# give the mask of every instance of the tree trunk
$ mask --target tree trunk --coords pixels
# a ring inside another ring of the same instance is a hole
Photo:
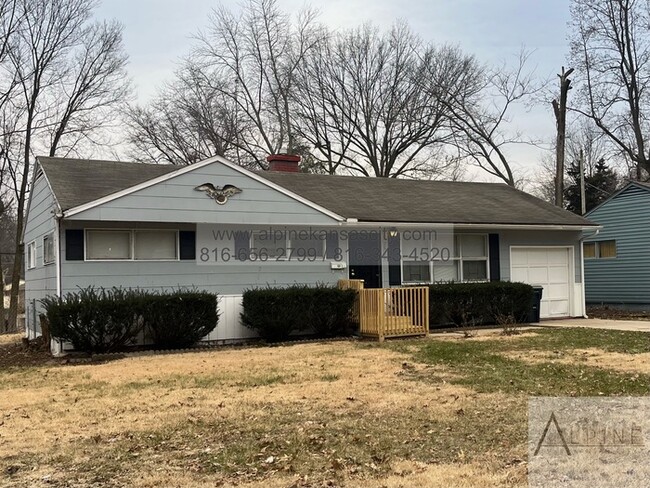
[[[34,113],[38,93],[35,89],[34,95],[32,93],[30,109],[28,113],[25,135],[25,140],[23,166],[22,178],[17,207],[16,225],[15,253],[11,281],[12,287],[11,292],[9,314],[9,326],[10,330],[17,330],[17,320],[19,304],[20,283],[22,267],[24,262],[24,243],[23,243],[25,203],[30,171],[31,143],[32,129]]]
[[[0,333],[4,333],[8,332],[8,324],[7,319],[5,316],[5,308],[4,304],[5,298],[4,299],[5,293],[4,287],[5,289],[4,271],[2,268],[0,262],[0,288],[1,292],[0,309]]]
[[[562,73],[557,75],[560,79],[560,100],[553,100],[552,103],[556,120],[557,133],[556,140],[556,165],[555,188],[555,205],[563,209],[564,189],[564,175],[565,157],[566,135],[566,117],[568,92],[571,88],[571,80],[567,77],[573,72],[573,68],[566,70],[562,66]]]

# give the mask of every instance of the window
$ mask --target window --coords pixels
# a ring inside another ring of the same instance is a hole
[[[55,261],[54,238],[54,234],[50,234],[43,237],[43,259],[44,265],[50,264]]]
[[[459,254],[460,262],[461,277],[462,281],[486,281],[488,278],[488,271],[487,240],[485,235],[476,234],[457,235],[457,245]]]
[[[132,258],[131,249],[131,231],[125,230],[88,230],[86,233],[86,260],[128,260]]]
[[[411,261],[405,261],[403,264],[403,282],[422,283],[427,283],[431,282],[431,265],[427,262],[423,263]]]
[[[135,232],[135,243],[134,247],[136,260],[176,260],[178,255],[177,250],[177,232],[174,230],[140,230]]]
[[[27,251],[26,255],[27,263],[27,269],[32,269],[36,267],[36,243],[37,242],[33,241],[27,245]]]
[[[595,242],[592,242],[588,243],[584,243],[584,258],[596,258],[596,244]]]
[[[617,255],[616,244],[616,240],[603,240],[605,241],[588,242],[590,243],[584,242],[584,259],[600,259],[615,258]]]
[[[430,236],[425,232],[402,232],[401,237],[402,271],[402,281],[406,283],[431,283],[431,270],[432,266],[429,258],[430,254],[431,242]]]
[[[312,261],[316,258],[323,258],[325,249],[324,248],[325,241],[316,237],[303,236],[298,233],[298,235],[291,236],[290,245],[292,259],[302,260],[304,258]]]
[[[286,242],[284,238],[278,240],[269,232],[254,233],[251,238],[251,259],[267,260],[267,257],[272,259],[286,257]]]
[[[609,240],[607,241],[602,241],[598,242],[599,258],[615,258],[617,254],[616,251],[616,242],[613,240]]]

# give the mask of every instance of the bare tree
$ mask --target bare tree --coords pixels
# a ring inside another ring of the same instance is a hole
[[[520,132],[510,129],[512,112],[516,105],[525,103],[541,90],[543,84],[526,67],[530,54],[522,49],[515,68],[509,68],[505,65],[493,68],[474,66],[462,72],[463,80],[455,87],[461,87],[449,92],[443,99],[450,115],[448,120],[454,135],[451,143],[461,157],[468,159],[489,174],[500,179],[509,185],[516,186],[517,180],[507,149],[513,145],[535,143],[526,139]]]
[[[556,128],[557,132],[556,139],[556,166],[555,189],[555,206],[563,208],[564,192],[565,162],[566,130],[567,106],[568,93],[571,88],[571,81],[568,77],[574,72],[573,68],[566,70],[562,66],[562,71],[558,76],[560,80],[560,97],[551,101],[556,121]]]
[[[176,80],[165,87],[149,105],[144,107],[138,106],[131,107],[126,114],[126,119],[129,126],[129,140],[133,147],[132,156],[135,161],[166,163],[181,165],[191,164],[214,155],[236,157],[238,134],[243,131],[243,124],[237,119],[237,110],[229,96],[224,95],[225,87],[214,87],[218,80],[208,78],[199,70],[189,63],[177,75]]]
[[[571,60],[577,71],[576,81],[579,87],[577,104],[572,109],[589,118],[636,167],[636,176],[639,180],[650,172],[650,156],[648,152],[648,139],[650,132],[648,113],[650,106],[650,38],[647,27],[650,20],[648,1],[639,0],[573,0],[571,7]]]
[[[321,36],[319,42],[300,67],[295,99],[297,126],[299,133],[311,146],[327,172],[332,173],[343,170],[368,176],[388,177],[411,176],[432,176],[443,171],[443,159],[440,155],[441,141],[449,136],[444,126],[446,111],[439,99],[441,90],[423,89],[422,80],[429,77],[450,81],[450,71],[467,62],[467,58],[457,49],[446,47],[437,48],[425,46],[406,24],[398,23],[390,31],[383,33],[370,25],[328,37]]]
[[[8,43],[7,53],[9,66],[17,84],[10,102],[2,109],[6,114],[10,105],[12,112],[19,115],[16,133],[20,139],[13,147],[11,172],[15,187],[17,233],[15,243],[15,259],[11,277],[12,289],[9,319],[11,324],[15,324],[17,313],[19,284],[23,259],[22,233],[26,201],[29,189],[31,164],[35,149],[55,156],[60,150],[71,151],[83,140],[89,140],[94,133],[110,121],[112,110],[128,92],[127,80],[124,69],[126,61],[121,40],[121,27],[116,23],[92,24],[91,17],[95,2],[91,0],[16,0],[20,21]],[[6,32],[10,27],[4,17],[0,21],[0,32]]]
[[[241,14],[237,16],[223,7],[214,10],[211,16],[209,29],[197,36],[199,44],[192,54],[196,68],[205,73],[206,79],[219,80],[211,85],[234,103],[238,117],[243,123],[244,130],[238,133],[236,144],[240,152],[240,159],[248,158],[262,165],[266,155],[284,150],[293,153],[297,144],[291,110],[291,97],[297,68],[314,44],[316,29],[313,12],[306,9],[297,15],[295,22],[278,8],[276,0],[249,0],[244,4]]]

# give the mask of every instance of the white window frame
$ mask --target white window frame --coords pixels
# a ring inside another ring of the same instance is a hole
[[[453,262],[457,270],[458,282],[468,282],[477,283],[490,281],[490,274],[489,235],[485,233],[460,233],[454,235],[454,247],[458,247],[458,255],[453,255],[448,262]],[[462,255],[462,235],[482,236],[484,240],[484,246],[485,256],[477,257],[468,257],[464,258]],[[486,263],[486,280],[476,280],[466,281],[463,275],[463,261],[480,261]],[[416,282],[404,280],[404,256],[401,254],[400,259],[401,284],[430,284],[434,283],[433,265],[436,261],[429,261],[429,270],[430,278],[429,282]],[[400,255],[403,249],[402,233],[400,231]],[[431,248],[431,241],[429,238],[429,245]]]
[[[179,229],[142,228],[142,229],[115,228],[86,228],[84,231],[84,261],[89,262],[173,262],[180,261]],[[102,232],[122,232],[129,233],[129,245],[130,257],[123,259],[94,259],[88,257],[88,233],[97,231]],[[135,241],[137,232],[175,232],[176,236],[176,259],[163,259],[159,258],[153,259],[135,259]]]
[[[399,232],[400,244],[400,263],[401,283],[410,285],[423,284],[431,284],[433,281],[433,273],[432,262],[428,260],[429,270],[429,282],[417,281],[409,281],[404,279],[404,262],[415,262],[408,259],[406,261],[404,258],[403,251],[404,247],[403,232]],[[431,247],[431,239],[429,235],[429,240],[427,245],[430,250]],[[422,264],[426,264],[423,261]]]
[[[490,268],[489,264],[490,260],[489,251],[489,234],[484,234],[467,233],[463,234],[457,234],[458,242],[458,255],[457,260],[459,261],[458,268],[459,282],[469,282],[473,283],[488,282],[490,281]],[[484,249],[485,255],[478,257],[464,257],[463,253],[462,236],[479,236],[483,237],[484,243]],[[486,278],[483,280],[473,280],[469,281],[464,278],[463,263],[466,261],[476,261],[485,262],[486,266]]]
[[[27,268],[28,270],[35,269],[37,265],[37,258],[36,256],[37,252],[36,239],[27,244],[26,260]]]
[[[161,261],[171,262],[180,260],[180,251],[179,234],[179,230],[175,229],[136,229],[132,231],[131,243],[132,249],[132,256],[134,261],[150,262],[151,261]],[[153,232],[175,232],[175,258],[151,258],[147,259],[141,258],[136,258],[135,245],[136,247],[137,233],[150,233]]]
[[[56,263],[56,250],[55,235],[53,232],[44,236],[43,237],[43,258],[42,256],[43,266],[44,266]],[[46,252],[47,247],[46,244],[46,240],[51,240],[52,244],[52,255],[50,261],[46,260],[47,253]]]

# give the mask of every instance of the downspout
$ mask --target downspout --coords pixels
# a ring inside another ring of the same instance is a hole
[[[56,232],[55,247],[56,259],[55,263],[56,271],[56,295],[61,298],[62,294],[61,265],[62,258],[61,251],[61,221],[64,215],[60,212],[55,212],[55,224]],[[58,356],[63,352],[62,347],[62,343],[50,337],[50,350],[54,356]]]
[[[62,260],[61,251],[61,220],[64,214],[57,212],[55,215],[56,229],[55,250],[57,258],[56,261],[56,286],[57,288],[56,293],[58,297],[61,297],[62,288],[61,277],[61,258]]]
[[[584,239],[594,237],[598,235],[600,231],[600,228],[597,228],[592,235],[585,236],[581,237],[579,241],[580,242],[581,262],[581,273],[582,285],[581,289],[583,310],[583,318],[587,319],[588,318],[586,311],[586,282],[584,268]]]

